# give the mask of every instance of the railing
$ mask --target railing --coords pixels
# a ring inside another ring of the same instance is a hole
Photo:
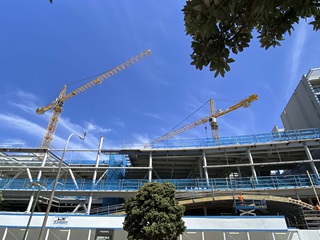
[[[118,204],[114,205],[110,205],[102,207],[94,208],[93,207],[90,211],[90,214],[101,214],[103,215],[108,214],[106,215],[122,212],[124,211],[124,205],[122,204]]]
[[[225,137],[221,137],[217,139],[210,138],[198,139],[192,139],[170,140],[165,140],[151,145],[151,148],[168,148],[205,147],[215,146],[236,145],[252,144],[261,143],[275,142],[309,139],[315,139],[320,138],[320,132],[316,127],[311,129],[297,130],[291,130],[280,132],[275,132],[259,134],[248,135]]]
[[[301,175],[279,175],[263,177],[258,177],[256,182],[251,178],[219,178],[203,179],[174,179],[152,180],[158,182],[169,182],[175,185],[176,191],[212,191],[249,190],[256,189],[260,190],[265,189],[271,189],[298,188],[311,187],[310,178],[305,174]],[[131,180],[127,179],[119,180],[101,180],[98,184],[94,184],[92,180],[77,180],[78,188],[77,188],[72,179],[63,179],[65,180],[60,180],[57,186],[57,191],[105,191],[136,191],[144,185],[149,180]],[[30,185],[30,180],[24,178],[22,179],[0,178],[0,191],[9,190],[28,190],[32,191],[33,189]],[[50,191],[52,188],[54,179],[47,179],[39,181],[46,186],[46,190]],[[312,174],[311,178],[315,186],[320,186],[320,180],[318,175]]]

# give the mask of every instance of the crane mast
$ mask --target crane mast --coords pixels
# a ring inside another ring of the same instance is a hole
[[[218,127],[216,120],[219,117],[237,109],[241,107],[242,107],[246,108],[250,106],[251,102],[258,100],[258,97],[255,93],[247,98],[242,100],[236,104],[222,111],[215,111],[215,109],[214,104],[212,99],[210,99],[210,115],[202,118],[183,127],[176,130],[170,132],[156,139],[145,145],[145,147],[148,147],[156,143],[170,138],[176,135],[192,128],[200,125],[207,122],[210,122],[210,124],[212,132],[212,137],[215,138],[219,138]]]
[[[44,114],[47,110],[53,109],[45,134],[40,147],[43,148],[50,148],[56,129],[59,120],[61,115],[64,102],[69,99],[90,88],[96,85],[100,84],[105,80],[111,77],[134,64],[138,62],[151,54],[151,50],[146,50],[114,68],[104,73],[98,77],[67,94],[66,93],[66,85],[64,85],[57,99],[51,103],[43,107],[37,109],[36,112],[38,114]]]

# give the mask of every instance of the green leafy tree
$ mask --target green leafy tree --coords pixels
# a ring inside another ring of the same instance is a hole
[[[153,183],[147,183],[140,189],[135,197],[127,200],[124,205],[126,214],[125,220],[123,224],[124,228],[128,233],[128,240],[176,240],[183,232],[186,228],[182,219],[185,210],[184,206],[179,204],[175,199],[175,189],[173,184],[167,182],[163,183],[151,182]]]
[[[235,61],[230,57],[230,53],[237,54],[249,46],[250,41],[253,37],[252,33],[256,30],[261,47],[267,49],[272,46],[280,46],[280,41],[284,39],[285,34],[290,34],[294,24],[298,23],[300,19],[306,19],[311,21],[310,23],[315,31],[319,30],[320,26],[320,0],[189,0],[183,8],[186,33],[192,37],[192,46],[193,52],[191,55],[192,60],[191,64],[201,71],[204,66],[209,66],[210,70],[215,72],[214,78],[220,74],[223,78],[225,73],[230,70],[229,64]]]

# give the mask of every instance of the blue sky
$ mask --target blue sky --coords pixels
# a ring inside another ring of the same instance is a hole
[[[104,148],[139,147],[152,140],[165,134],[192,113],[209,99],[213,98],[217,109],[225,109],[252,94],[257,93],[260,99],[246,109],[239,109],[219,118],[220,136],[228,136],[270,132],[275,124],[282,126],[280,115],[302,75],[307,73],[310,68],[320,67],[320,49],[319,40],[320,32],[313,32],[311,27],[304,20],[296,27],[291,37],[287,36],[281,47],[273,48],[267,51],[260,48],[257,39],[253,39],[250,47],[237,56],[225,78],[213,78],[214,73],[207,70],[199,71],[190,65],[191,39],[185,35],[182,8],[186,1],[178,0],[148,1],[144,0],[123,0],[111,1],[93,0],[69,1],[55,0],[52,5],[47,1],[32,1],[2,0],[0,4],[0,63],[1,67],[0,76],[1,87],[0,98],[0,146],[27,147],[39,147],[49,120],[51,111],[43,115],[37,115],[34,110],[49,103],[56,98],[64,84],[68,84],[111,69],[137,54],[147,49],[152,50],[152,55],[104,82],[66,101],[51,148],[62,148],[70,134],[87,132],[87,138],[82,148],[97,148],[100,136],[104,137]],[[179,138],[202,138],[206,136],[205,124],[175,137]],[[207,105],[180,126],[185,125],[209,114],[209,106]],[[73,139],[70,143],[70,148],[79,148],[80,140]],[[67,94],[81,85],[68,85]]]

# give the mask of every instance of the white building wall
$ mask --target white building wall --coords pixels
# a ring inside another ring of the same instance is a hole
[[[288,229],[284,217],[280,216],[271,216],[267,217],[261,216],[217,216],[213,217],[184,217],[183,219],[187,227],[185,233],[181,236],[180,240],[210,240],[208,239],[223,240],[229,239],[238,240],[250,240],[254,239],[265,240],[275,240],[279,239],[296,240],[320,240],[320,234],[319,230],[306,230]],[[125,240],[127,235],[122,228],[122,223],[124,220],[124,216],[97,216],[56,214],[49,216],[47,224],[48,229],[47,240],[59,239],[70,240],[96,240],[95,234],[96,228],[111,229],[114,231],[114,239],[121,240]],[[0,239],[5,240],[11,240],[22,239],[25,232],[25,227],[29,218],[29,214],[20,214],[4,213],[0,215]],[[32,218],[27,240],[33,240],[38,238],[44,214],[35,214]]]
[[[311,69],[307,75],[302,77],[302,78],[289,101],[286,106],[281,116],[282,121],[284,126],[286,130],[304,129],[311,128],[316,128],[320,129],[320,105],[316,95],[311,86],[315,84],[317,85],[320,80],[320,72],[316,69]]]

